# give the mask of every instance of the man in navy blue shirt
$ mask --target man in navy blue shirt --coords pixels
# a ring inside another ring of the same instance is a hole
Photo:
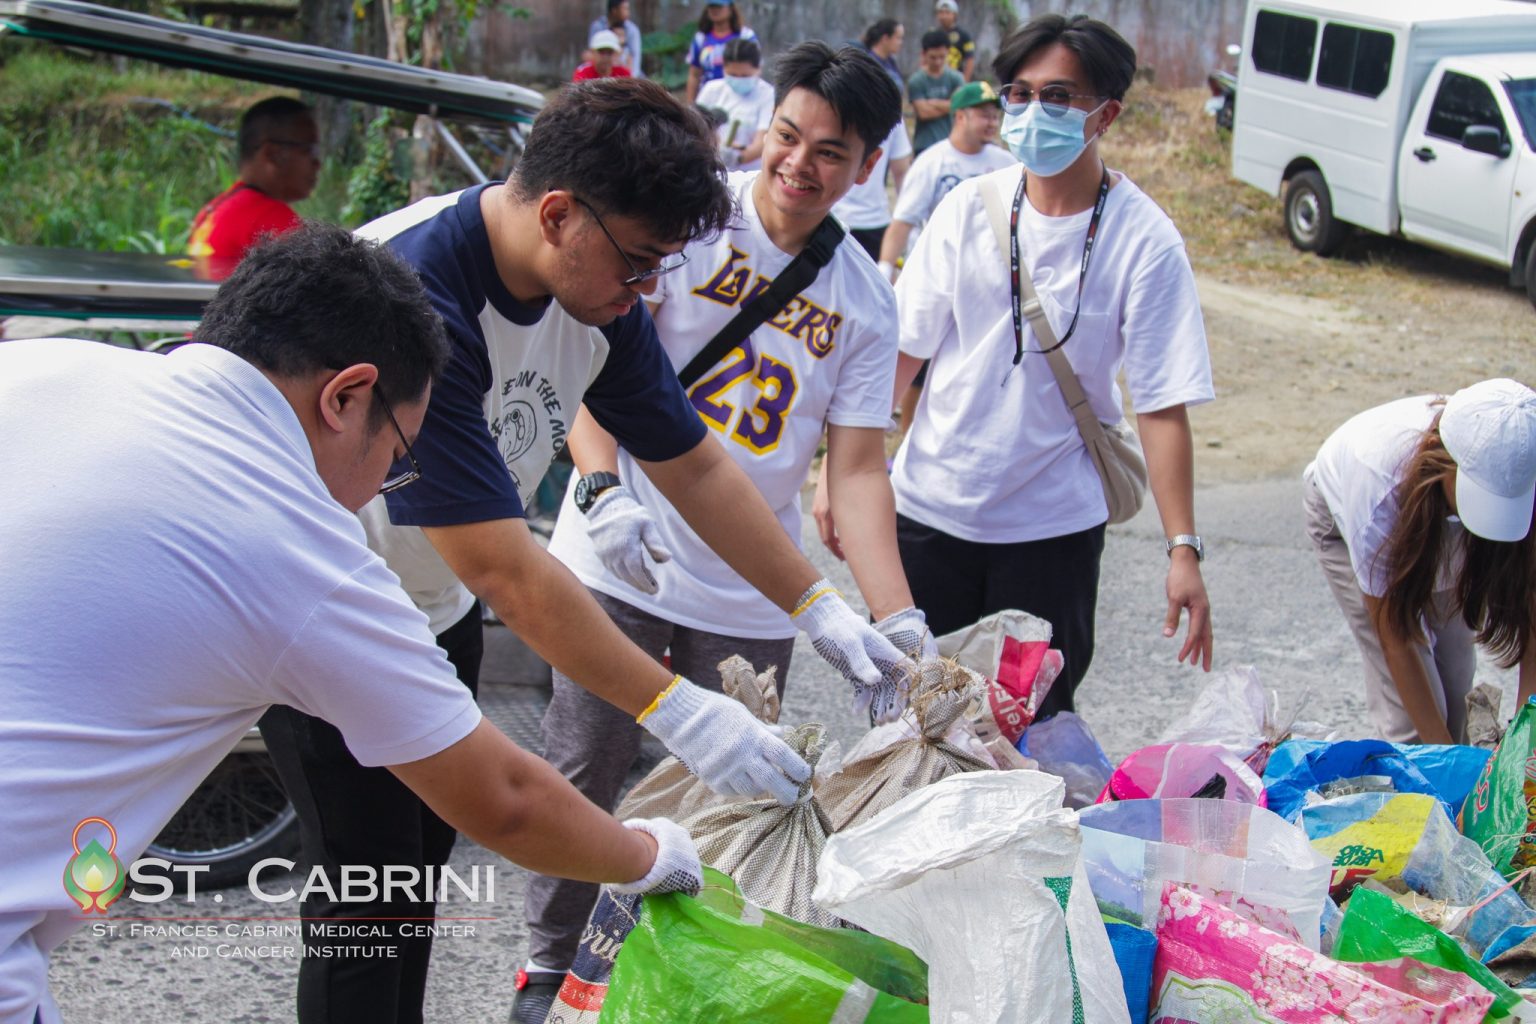
[[[788,805],[809,778],[806,764],[739,704],[662,668],[621,633],[577,579],[533,539],[523,509],[582,404],[632,455],[690,526],[740,574],[785,611],[853,685],[855,699],[887,711],[902,700],[902,652],[861,618],[803,557],[748,477],[706,433],[659,342],[642,297],[654,293],[657,277],[681,265],[686,242],[721,231],[734,214],[712,133],[702,117],[647,80],[613,79],[574,84],[549,103],[536,122],[512,180],[426,200],[367,225],[360,234],[387,241],[416,268],[447,328],[453,354],[429,404],[414,450],[414,482],[377,499],[360,513],[370,540],[423,611],[466,685],[475,690],[480,651],[479,600],[568,678],[634,716],[713,789],[734,795],[770,794]],[[387,774],[360,767],[324,724],[284,708],[262,723],[304,826],[306,858],[313,863],[433,865],[446,861],[454,833]],[[431,938],[399,939],[399,955],[358,960],[306,956],[300,973],[299,1020],[419,1021]],[[307,929],[320,930],[326,918],[433,917],[433,903],[326,901],[315,895],[303,906]],[[587,478],[577,501],[592,502],[612,481]]]

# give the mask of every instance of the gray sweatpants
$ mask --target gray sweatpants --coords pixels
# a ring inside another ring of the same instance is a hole
[[[1370,719],[1385,739],[1401,743],[1418,743],[1418,734],[1402,703],[1350,561],[1349,552],[1321,492],[1309,478],[1303,484],[1306,531],[1313,544],[1326,579],[1356,641],[1364,661],[1366,706]],[[1472,687],[1476,665],[1475,635],[1463,621],[1452,590],[1436,593],[1424,623],[1430,643],[1418,647],[1436,704],[1455,742],[1464,742],[1466,719],[1466,696]]]
[[[620,787],[638,755],[643,728],[626,712],[589,693],[557,670],[553,672],[553,697],[541,724],[545,759],[589,799],[610,812],[616,805]],[[719,663],[734,654],[742,656],[760,672],[777,665],[777,683],[782,694],[794,645],[794,638],[769,640],[732,637],[679,626],[593,590],[592,595],[630,640],[659,661],[669,649],[671,669],[697,685],[720,691]],[[533,875],[525,891],[525,913],[530,935],[530,960],[547,969],[568,969],[600,888],[597,884]]]

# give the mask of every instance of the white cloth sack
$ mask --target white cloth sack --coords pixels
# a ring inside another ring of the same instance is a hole
[[[1076,812],[1061,807],[1065,789],[1061,779],[1032,770],[955,774],[916,791],[869,820],[829,839],[820,862],[814,899],[825,910],[912,949],[929,964],[931,1019],[949,1024],[1130,1024],[1119,971],[1082,864]]]

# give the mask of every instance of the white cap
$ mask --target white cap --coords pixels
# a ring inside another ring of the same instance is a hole
[[[621,49],[617,35],[610,30],[604,29],[592,34],[588,47],[593,50],[610,50],[617,51]]]
[[[1523,540],[1529,532],[1536,493],[1536,391],[1516,381],[1502,378],[1484,381],[1456,392],[1447,401],[1438,426],[1445,449],[1457,463],[1456,503],[1458,516],[1468,531],[1487,540],[1510,542]]]
[[[959,9],[956,0],[937,0],[934,7],[934,11],[945,10],[958,13]]]

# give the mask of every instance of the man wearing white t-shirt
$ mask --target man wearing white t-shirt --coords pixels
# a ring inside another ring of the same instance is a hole
[[[868,178],[855,186],[834,206],[832,213],[848,227],[850,235],[874,260],[878,258],[883,237],[891,220],[890,207],[886,186],[886,174],[888,169],[895,188],[899,193],[912,160],[912,147],[903,124],[899,122],[889,132],[880,148],[880,154]]]
[[[409,457],[433,387],[449,355],[441,325],[413,271],[387,251],[333,227],[310,225],[254,249],[212,300],[192,343],[164,356],[63,338],[0,344],[0,465],[8,490],[0,509],[0,662],[5,665],[0,707],[0,1022],[57,1024],[61,1015],[46,986],[50,950],[122,895],[126,870],[208,773],[272,704],[289,704],[337,725],[359,761],[387,769],[457,828],[528,868],[659,889],[700,885],[697,855],[685,831],[667,821],[618,823],[585,800],[541,760],[519,749],[483,717],[394,576],[368,547],[354,511],[381,491],[414,483],[414,469],[390,479],[391,463]]]
[[[1177,656],[1210,669],[1211,626],[1193,510],[1192,443],[1186,407],[1213,398],[1208,349],[1192,273],[1180,235],[1164,213],[1124,175],[1106,169],[1097,142],[1119,114],[1135,68],[1135,51],[1110,27],[1086,17],[1048,14],[1036,18],[1003,43],[993,67],[1005,87],[1002,137],[1024,166],[963,181],[939,203],[896,285],[902,333],[896,387],[904,389],[923,359],[929,360],[928,381],[893,470],[902,558],[915,597],[940,635],[1001,609],[1020,608],[1050,621],[1066,667],[1042,708],[1045,715],[1073,708],[1073,692],[1092,660],[1099,567],[1108,512],[1103,485],[1028,318],[1012,309],[1012,262],[999,251],[981,189],[991,182],[1012,205],[1020,275],[1030,275],[1050,324],[1100,421],[1115,424],[1123,413],[1116,377],[1124,369],[1148,466],[1151,489],[1167,538],[1165,638],[1175,636],[1182,613],[1188,611],[1188,632]],[[823,540],[836,542],[836,524],[817,499]]]
[[[885,466],[883,441],[896,356],[893,295],[870,260],[846,237],[812,283],[698,380],[687,392],[693,407],[730,459],[746,471],[790,538],[800,538],[799,492],[826,424],[832,501],[851,528],[848,557],[877,627],[907,653],[933,648],[921,613],[913,605],[896,550],[893,501]],[[718,239],[690,245],[688,266],[669,277],[654,299],[658,334],[674,366],[686,366],[765,282],[781,274],[850,187],[873,173],[881,142],[900,119],[901,95],[883,69],[862,50],[803,43],[775,60],[777,106],[760,173],[730,178],[741,215]],[[784,680],[796,631],[789,618],[723,562],[638,469],[637,460],[583,414],[570,443],[581,478],[563,508],[549,549],[576,573],[625,631],[657,659],[670,649],[673,669],[703,682],[728,653],[740,653],[762,670],[775,665]],[[543,725],[549,759],[597,802],[611,805],[638,750],[639,730],[556,672],[555,694]],[[559,971],[568,966],[597,890],[535,877],[526,897],[531,935],[531,970]]]
[[[951,98],[954,121],[948,137],[930,147],[914,160],[905,181],[898,189],[897,200],[877,258],[890,275],[907,250],[913,232],[925,224],[940,201],[960,182],[996,170],[1017,166],[1017,158],[996,144],[1002,113],[997,93],[988,82],[971,82],[960,88]]]

